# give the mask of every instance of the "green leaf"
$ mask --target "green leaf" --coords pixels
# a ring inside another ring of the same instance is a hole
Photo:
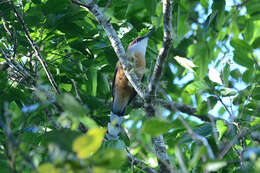
[[[223,167],[224,167],[228,164],[227,163],[226,161],[214,161],[206,163],[205,168],[205,170],[210,172],[213,171],[217,171]]]
[[[82,107],[74,97],[69,94],[66,93],[62,95],[57,98],[58,103],[61,105],[62,105],[63,109],[72,113],[80,116],[85,115],[87,111]]]
[[[222,88],[220,91],[220,92],[223,97],[234,96],[238,93],[237,92],[229,88]]]
[[[255,26],[252,20],[247,20],[246,28],[244,33],[243,34],[245,40],[250,43],[250,42],[254,35],[254,32]]]
[[[225,132],[226,132],[227,128],[226,123],[225,125],[224,121],[220,120],[217,120],[216,125],[217,131],[218,129],[219,135],[218,140],[222,140],[221,139]]]
[[[72,150],[72,143],[79,135],[80,137],[80,132],[73,131],[68,129],[60,129],[58,130],[54,130],[46,133],[42,135],[40,139],[39,139],[36,137],[40,135],[30,135],[31,139],[37,144],[37,141],[41,139],[43,144],[48,145],[46,144],[52,143],[56,144],[61,149],[65,151],[69,151],[70,153]],[[24,137],[27,137],[29,135],[24,135]]]
[[[12,172],[12,168],[11,168],[9,163],[6,157],[6,155],[0,153],[0,161],[1,169],[1,173],[8,173]]]
[[[156,0],[146,0],[144,1],[145,3],[146,8],[147,6],[147,11],[150,16],[153,16],[155,14],[156,6],[157,3]]]
[[[260,5],[259,1],[253,1],[246,3],[247,12],[251,15],[255,13],[260,12]]]
[[[103,95],[105,95],[109,94],[110,90],[110,86],[108,81],[108,77],[104,74],[102,73],[98,73],[98,79],[97,83],[98,82],[97,86],[97,90]]]
[[[172,127],[173,129],[173,124],[167,120],[159,118],[152,118],[146,121],[145,122],[142,128],[142,130],[143,132],[148,134],[152,136],[159,136],[164,133],[167,133]]]
[[[73,143],[73,152],[74,150],[77,154],[77,157],[81,159],[85,159],[88,158],[98,151],[101,145],[106,132],[106,129],[102,128],[92,128],[84,135],[77,138]]]
[[[95,96],[96,96],[97,88],[97,69],[93,67],[94,68],[90,68],[90,72],[92,80],[92,95]]]
[[[196,81],[186,86],[185,91],[189,93],[190,94],[195,94],[199,91],[201,90],[205,90],[209,88],[207,84],[204,82],[200,81]]]
[[[260,100],[260,86],[256,86],[258,87],[254,88],[252,96],[253,99]]]
[[[208,0],[200,0],[200,4],[204,7],[203,8],[207,9],[209,5],[208,4]]]
[[[252,44],[252,46],[254,49],[259,48],[260,48],[260,37],[257,37]]]
[[[232,77],[238,80],[241,75],[240,71],[237,69],[235,69],[231,71],[230,74]]]
[[[206,115],[208,112],[208,105],[207,101],[204,101],[198,105],[198,113],[196,114],[202,115]]]
[[[126,153],[122,150],[112,148],[108,148],[104,150],[102,150],[93,157],[93,161],[95,162],[95,165],[104,167],[108,169],[120,169],[121,167],[125,162],[127,158]]]
[[[253,49],[252,48],[246,41],[240,39],[234,38],[233,38],[230,43],[236,50],[242,50],[248,52],[252,52]]]
[[[59,168],[56,168],[54,164],[49,163],[46,163],[42,164],[38,167],[37,172],[42,173],[47,173],[45,172],[52,173],[60,173],[63,171]]]
[[[226,63],[225,68],[224,66],[223,75],[222,73],[223,77],[224,85],[227,86],[228,86],[229,82],[228,77],[229,79],[230,73],[230,67],[229,63]]]
[[[67,92],[70,92],[72,88],[72,85],[71,84],[61,83],[60,85],[59,83],[59,88],[62,89],[63,89]]]
[[[207,150],[205,146],[201,146],[198,148],[196,148],[195,153],[191,160],[190,165],[192,168],[197,166],[197,164],[200,160],[203,155],[207,153]]]
[[[56,1],[51,0],[47,0],[47,1],[44,5],[42,9],[43,9],[43,10],[46,14],[55,13],[57,14],[61,13],[66,10],[67,5],[68,6],[70,2],[66,0],[54,0]]]
[[[105,141],[103,146],[101,147],[106,148],[113,148],[121,150],[124,150],[126,147],[125,143],[123,142],[125,141],[119,140],[107,140],[109,141]]]
[[[32,0],[32,2],[36,4],[40,4],[41,2],[41,0]]]
[[[118,173],[118,171],[114,170],[101,167],[95,166],[94,165],[92,169],[93,173]]]
[[[243,73],[242,78],[242,80],[247,83],[251,83],[252,80],[253,82],[254,73],[254,69],[248,69]]]
[[[208,123],[204,123],[204,124],[199,126],[199,127],[193,129],[194,132],[202,136],[206,137],[212,133],[212,125]],[[179,143],[188,143],[192,141],[193,141],[189,134],[188,133],[184,133],[179,139]]]
[[[242,49],[243,50],[235,50],[234,53],[234,61],[240,65],[250,68],[253,68],[254,63],[253,61],[247,52]]]

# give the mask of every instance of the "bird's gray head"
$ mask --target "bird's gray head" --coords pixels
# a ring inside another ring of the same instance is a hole
[[[128,48],[128,52],[138,52],[143,54],[144,56],[146,51],[148,40],[148,38],[153,31],[152,29],[149,33],[142,37],[139,37],[134,40],[129,44]]]

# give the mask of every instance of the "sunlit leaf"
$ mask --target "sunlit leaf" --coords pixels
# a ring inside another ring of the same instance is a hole
[[[101,145],[105,134],[106,133],[106,129],[102,128],[92,128],[84,135],[77,138],[73,143],[73,152],[74,150],[77,154],[78,158],[83,159],[89,158],[92,155],[97,152]]]
[[[196,67],[196,65],[190,60],[189,59],[177,56],[175,56],[174,59],[182,66],[193,72],[195,71],[191,68]]]
[[[71,91],[72,87],[72,85],[71,84],[61,83],[63,84],[59,84],[59,88],[62,89],[63,89],[67,92]]]
[[[200,4],[204,7],[202,8],[206,8],[204,9],[208,8],[208,0],[200,0]]]
[[[223,85],[222,80],[221,80],[219,72],[214,68],[213,67],[209,69],[209,79],[214,82],[218,83],[219,85]]]
[[[226,124],[221,120],[217,120],[216,125],[217,129],[219,133],[218,141],[219,140],[220,140],[224,134],[226,132],[227,128]]]
[[[238,93],[232,89],[228,88],[223,88],[223,90],[222,88],[220,92],[221,94],[221,95],[225,97],[230,96],[234,96]]]
[[[227,162],[225,161],[212,161],[214,162],[210,162],[206,163],[205,167],[206,171],[216,171],[226,166],[227,164]]]

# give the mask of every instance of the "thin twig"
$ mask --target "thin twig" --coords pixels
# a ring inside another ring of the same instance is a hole
[[[72,82],[75,90],[76,95],[76,99],[79,101],[82,106],[83,104],[83,102],[79,94],[77,85],[74,79],[71,79]]]
[[[140,160],[136,158],[131,154],[128,152],[127,151],[128,158],[131,163],[136,166],[140,169],[141,169],[147,173],[155,173],[158,171],[156,171],[152,168],[147,165],[147,164]]]
[[[178,146],[176,146],[175,148],[176,154],[175,152],[177,159],[178,157],[178,161],[182,171],[182,173],[188,173],[188,170],[185,164],[182,156],[182,152],[180,150]]]
[[[178,117],[181,121],[187,130],[189,135],[190,135],[192,139],[198,142],[199,142],[199,141],[203,143],[203,145],[207,148],[208,154],[210,158],[210,159],[214,159],[215,157],[211,147],[208,142],[206,138],[200,135],[199,135],[192,130],[192,129],[183,118],[180,114]]]
[[[171,47],[172,47],[172,34],[173,30],[172,25],[172,0],[163,0],[163,15],[164,33],[163,44],[161,48],[156,62],[151,80],[148,86],[148,97],[151,96],[155,96],[156,89],[158,85],[158,83],[162,75],[163,68],[167,57]]]
[[[224,107],[232,119],[233,120],[234,120],[234,116],[233,115],[226,105],[220,97],[221,96],[218,96],[217,92],[216,95],[218,99]]]
[[[107,3],[104,9],[103,10],[103,14],[105,12],[110,5],[112,0],[107,0]]]
[[[257,126],[253,126],[250,130],[246,129],[245,128],[241,130],[238,134],[239,135],[236,135],[226,146],[225,144],[225,148],[219,153],[217,158],[220,159],[222,159],[228,152],[233,146],[233,145],[237,143],[239,139],[247,135],[247,134],[251,134],[253,130],[254,132],[255,130],[260,128],[260,125],[255,125]]]
[[[18,20],[21,24],[23,29],[24,29],[27,40],[28,40],[32,47],[35,52],[37,58],[40,62],[50,82],[52,86],[57,94],[61,94],[60,93],[59,89],[53,77],[48,68],[47,64],[41,55],[39,49],[37,45],[33,40],[30,35],[30,33],[24,22],[23,18],[20,16],[15,6],[14,5],[13,1],[10,1],[10,4],[12,7]]]

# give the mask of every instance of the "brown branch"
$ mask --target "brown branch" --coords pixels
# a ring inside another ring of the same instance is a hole
[[[59,89],[52,75],[49,70],[47,65],[45,61],[41,55],[39,49],[37,45],[32,38],[31,39],[30,33],[24,22],[23,18],[20,16],[17,10],[14,5],[13,1],[10,1],[10,4],[13,9],[18,20],[21,24],[23,29],[24,29],[25,33],[25,35],[27,39],[31,45],[35,53],[37,58],[40,62],[43,67],[44,70],[52,86],[57,94],[61,94],[60,93]]]
[[[222,118],[218,117],[216,117],[213,115],[208,113],[204,115],[198,114],[198,110],[195,108],[191,106],[174,102],[172,101],[159,100],[159,103],[163,105],[166,108],[172,111],[179,111],[186,114],[191,115],[197,118],[198,118],[203,121],[209,122],[214,121],[221,120],[228,124],[232,124],[226,120]]]

